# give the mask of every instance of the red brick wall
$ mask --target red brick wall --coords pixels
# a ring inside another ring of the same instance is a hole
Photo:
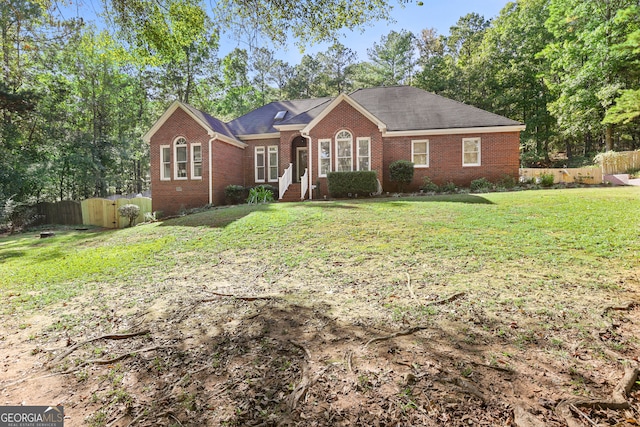
[[[279,146],[278,159],[279,165],[278,172],[278,176],[281,176],[283,172],[282,163],[282,147],[280,147],[280,141],[277,137],[273,139],[268,139],[252,140],[242,141],[249,145],[245,149],[243,155],[243,166],[244,170],[242,184],[246,187],[251,187],[262,184],[266,184],[278,187],[278,182],[268,182],[268,171],[265,171],[265,182],[255,183],[255,147],[265,147],[265,156],[268,156],[268,146]],[[265,165],[268,166],[268,161]]]
[[[182,209],[186,209],[203,206],[209,203],[209,169],[208,165],[209,151],[209,136],[207,131],[182,109],[178,108],[165,122],[152,137],[150,143],[150,169],[152,188],[152,210],[157,211],[162,211],[164,215],[172,215],[177,213]],[[212,146],[213,156],[214,204],[224,204],[224,189],[228,183],[242,183],[242,172],[243,166],[242,149],[219,141],[213,141]],[[175,180],[172,166],[171,180],[160,181],[160,145],[171,145],[172,162],[175,156],[173,142],[179,137],[183,137],[187,140],[188,150],[187,167],[188,175],[187,179]],[[202,179],[191,179],[191,147],[192,143],[200,143],[202,148]],[[225,160],[216,162],[217,158]]]
[[[424,177],[428,176],[434,183],[441,185],[448,182],[452,182],[459,186],[468,186],[471,181],[483,177],[493,182],[498,181],[507,174],[517,179],[519,171],[519,132],[511,132],[510,133],[468,134],[416,137],[402,137],[384,138],[384,178],[383,187],[385,191],[397,191],[397,184],[389,180],[389,166],[394,160],[405,159],[411,161],[411,140],[429,140],[429,168],[415,168],[414,178],[407,191],[417,191],[423,182]],[[462,138],[481,137],[481,166],[462,166]]]
[[[472,180],[484,177],[494,182],[509,174],[517,179],[519,164],[519,133],[463,134],[420,137],[389,137],[383,138],[376,125],[344,101],[337,106],[310,131],[312,143],[310,157],[314,184],[320,182],[320,194],[327,194],[326,178],[318,178],[318,139],[328,139],[332,140],[332,167],[336,168],[335,135],[341,130],[348,130],[353,136],[353,152],[354,170],[357,157],[357,137],[369,137],[371,142],[371,170],[376,171],[385,191],[396,191],[397,185],[389,180],[389,164],[402,158],[411,161],[411,141],[429,139],[429,168],[415,168],[414,180],[406,190],[417,191],[426,175],[439,186],[450,181],[459,186],[468,186]],[[179,107],[152,137],[150,150],[153,209],[163,211],[165,215],[175,214],[181,209],[203,206],[209,202],[208,171],[209,137],[205,129]],[[213,159],[213,202],[217,205],[224,204],[224,188],[231,184],[255,186],[255,146],[264,146],[267,157],[269,145],[279,145],[279,177],[292,160],[292,140],[299,135],[298,131],[281,132],[280,139],[244,141],[249,145],[244,149],[219,141],[212,142]],[[187,180],[174,180],[173,173],[170,181],[160,181],[160,145],[170,145],[174,157],[173,142],[180,136],[184,137],[188,144],[200,143],[202,147],[203,165],[202,179],[191,179],[190,148],[187,168],[189,172]],[[481,166],[462,167],[462,138],[481,137]],[[277,182],[267,183],[277,187]]]
[[[309,132],[312,140],[312,150],[311,157],[313,172],[313,185],[320,180],[320,195],[328,195],[326,178],[318,178],[318,140],[323,139],[330,139],[332,143],[331,157],[332,169],[335,170],[336,164],[335,135],[343,129],[351,132],[353,139],[352,152],[353,170],[356,170],[357,152],[357,137],[370,137],[371,170],[377,172],[378,177],[382,182],[383,160],[383,151],[381,134],[376,124],[370,121],[347,102],[343,102],[338,105]]]
[[[221,205],[225,204],[225,188],[229,185],[242,185],[244,174],[244,162],[243,156],[247,150],[221,141],[216,140],[212,142],[213,196],[213,201],[214,205]]]

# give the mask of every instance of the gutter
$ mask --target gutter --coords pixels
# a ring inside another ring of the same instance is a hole
[[[209,205],[213,205],[213,193],[212,170],[212,146],[213,138],[209,140],[208,151],[208,172],[209,178],[208,183],[209,201]]]

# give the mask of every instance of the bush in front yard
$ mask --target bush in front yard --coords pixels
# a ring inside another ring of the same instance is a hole
[[[398,182],[398,191],[403,192],[407,184],[411,183],[414,175],[414,165],[412,162],[405,160],[397,160],[389,165],[390,173],[390,180],[394,182]]]
[[[268,188],[269,186],[260,185],[250,189],[249,194],[246,200],[248,204],[253,204],[266,203],[274,201],[274,196],[272,191]]]
[[[423,180],[423,185],[419,188],[423,191],[427,193],[432,193],[430,192],[436,193],[440,191],[440,190],[439,186],[432,181],[428,176],[425,176]]]
[[[553,186],[554,184],[555,178],[553,174],[541,174],[539,178],[539,182],[542,187],[544,187],[548,188]]]
[[[118,211],[121,217],[129,218],[129,222],[128,226],[131,227],[140,213],[140,207],[134,204],[127,204],[118,208]]]
[[[225,197],[226,203],[231,205],[240,204],[244,202],[248,195],[248,191],[244,187],[240,185],[228,185],[225,189]]]
[[[457,192],[458,188],[456,184],[452,182],[447,182],[440,187],[441,192],[446,193],[453,193]]]
[[[470,186],[470,190],[473,192],[488,192],[493,188],[493,184],[485,178],[484,177],[471,181]]]
[[[377,175],[375,171],[356,171],[352,172],[330,172],[327,174],[328,190],[331,197],[345,197],[351,194],[355,194],[363,196],[367,196],[378,191],[378,186]]]

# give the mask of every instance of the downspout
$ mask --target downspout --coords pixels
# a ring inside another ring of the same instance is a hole
[[[313,182],[313,172],[312,174],[313,166],[313,155],[312,142],[311,138],[308,133],[303,133],[300,135],[308,141],[308,179],[309,181],[308,186],[309,196],[309,200],[313,200],[313,189],[314,191]]]
[[[213,205],[213,199],[212,166],[212,144],[213,138],[209,140],[208,153],[208,172],[209,178],[208,182],[209,198],[209,205]]]

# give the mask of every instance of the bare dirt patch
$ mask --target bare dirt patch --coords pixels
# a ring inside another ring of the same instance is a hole
[[[250,253],[233,258],[224,254],[213,266],[179,266],[160,283],[145,283],[122,290],[100,282],[85,294],[37,316],[8,316],[2,329],[2,377],[0,384],[3,404],[64,404],[68,426],[190,425],[285,426],[452,426],[489,425],[493,426],[636,425],[640,422],[640,391],[634,377],[624,396],[626,405],[585,404],[590,401],[611,402],[627,368],[639,362],[640,298],[637,274],[628,274],[612,289],[597,289],[587,296],[582,288],[529,289],[530,293],[539,292],[544,304],[520,304],[517,284],[510,292],[501,279],[476,273],[477,286],[448,286],[443,276],[459,273],[460,266],[406,266],[405,271],[372,269],[365,261],[337,267],[321,275],[310,266],[275,270],[270,266],[255,265]],[[132,334],[114,339],[113,334]]]

